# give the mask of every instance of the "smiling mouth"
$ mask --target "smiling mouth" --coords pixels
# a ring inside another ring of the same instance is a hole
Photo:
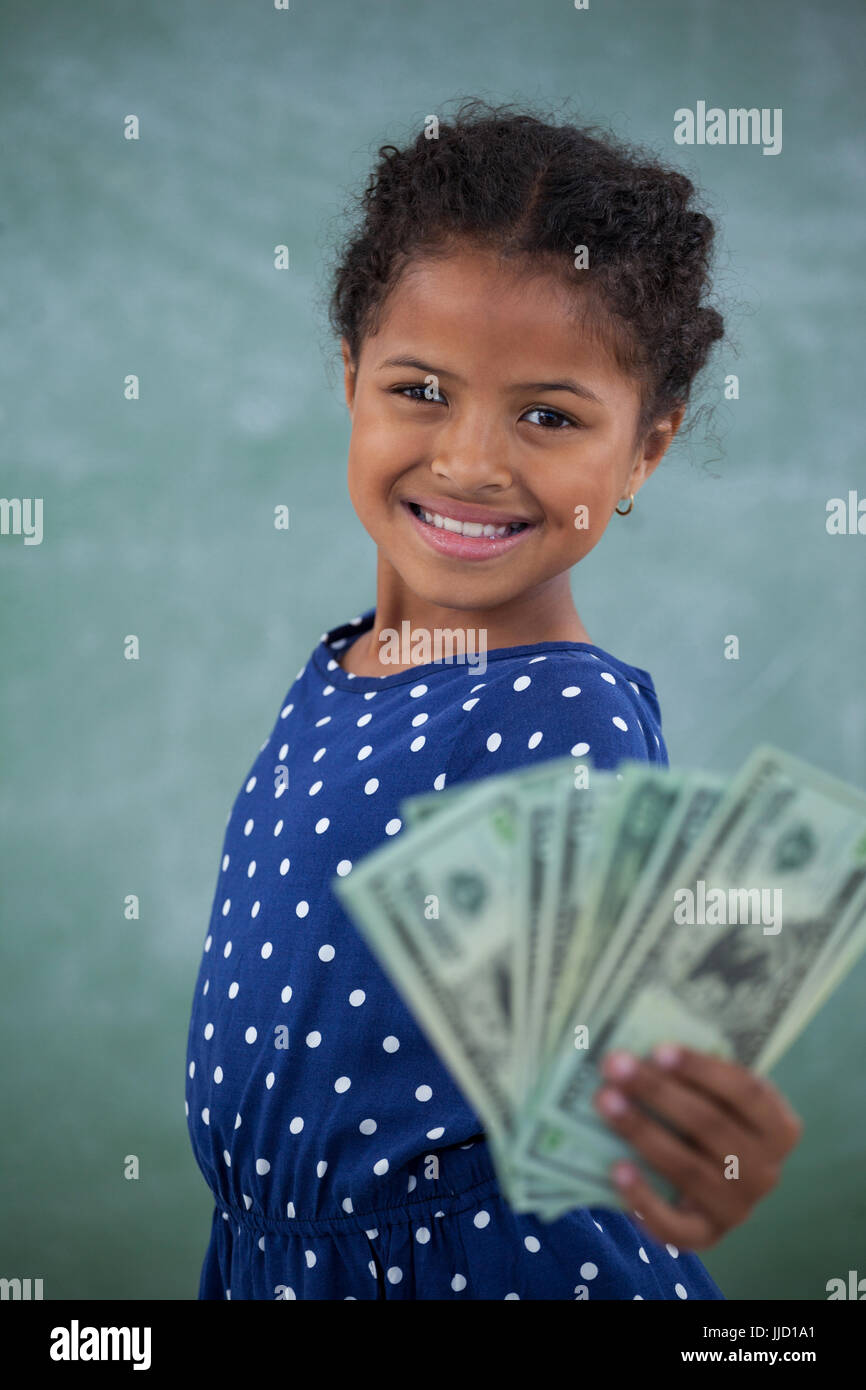
[[[417,503],[407,502],[408,507],[419,520],[433,527],[474,538],[482,537],[497,539],[516,534],[527,529],[529,523],[515,522],[498,525],[461,521],[423,509]]]

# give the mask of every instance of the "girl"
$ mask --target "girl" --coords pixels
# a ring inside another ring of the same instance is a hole
[[[401,149],[385,145],[334,279],[330,316],[341,341],[351,431],[347,483],[357,514],[379,549],[375,607],[325,633],[296,678],[233,806],[193,1005],[188,1048],[187,1116],[195,1155],[216,1201],[199,1293],[202,1299],[717,1299],[723,1296],[693,1251],[712,1245],[773,1186],[801,1125],[774,1087],[740,1067],[671,1045],[648,1058],[611,1054],[596,1099],[601,1115],[683,1194],[675,1208],[660,1199],[633,1164],[617,1165],[615,1176],[635,1213],[579,1209],[552,1223],[513,1213],[500,1196],[480,1123],[339,904],[329,884],[400,827],[400,799],[553,757],[590,755],[598,768],[629,757],[668,764],[652,676],[593,643],[573,603],[569,572],[598,542],[615,512],[626,517],[681,424],[692,384],[724,326],[704,301],[713,231],[688,179],[591,132],[472,100]],[[413,660],[411,641],[465,633],[465,660]],[[675,1125],[679,1139],[631,1101],[643,1102]],[[741,1178],[726,1182],[723,1159],[738,1154]],[[412,635],[396,653],[393,635]]]

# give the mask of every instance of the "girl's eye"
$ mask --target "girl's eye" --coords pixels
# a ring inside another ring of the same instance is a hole
[[[555,422],[553,425],[544,425],[543,428],[550,429],[561,429],[563,425],[574,427],[574,422],[560,412],[548,407],[533,407],[522,419],[534,414],[553,418]]]
[[[433,403],[445,403],[442,398],[432,391],[434,389],[423,384],[415,384],[408,386],[394,388],[394,394],[402,394],[409,399]],[[421,393],[418,395],[406,395],[412,392],[416,392]]]

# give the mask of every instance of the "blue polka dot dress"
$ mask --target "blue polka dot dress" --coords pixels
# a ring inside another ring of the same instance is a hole
[[[484,670],[465,662],[436,662],[384,677],[356,677],[338,666],[339,653],[372,625],[374,610],[325,634],[289,691],[232,808],[193,1004],[188,1042],[186,1110],[194,1154],[215,1199],[199,1299],[720,1299],[722,1295],[696,1256],[653,1242],[621,1211],[577,1209],[552,1223],[512,1211],[500,1194],[480,1122],[332,892],[331,880],[401,829],[401,799],[554,757],[591,755],[597,767],[613,767],[623,756],[667,764],[656,694],[650,675],[585,642],[547,642],[488,651]]]

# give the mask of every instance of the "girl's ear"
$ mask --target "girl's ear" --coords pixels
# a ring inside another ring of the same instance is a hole
[[[341,350],[344,368],[344,387],[347,406],[351,415],[354,402],[356,379],[356,367],[352,359],[348,341],[342,337],[341,342]]]
[[[640,478],[635,481],[643,482],[656,468],[670,445],[682,422],[686,409],[685,405],[680,405],[658,420],[647,434],[638,466]]]

